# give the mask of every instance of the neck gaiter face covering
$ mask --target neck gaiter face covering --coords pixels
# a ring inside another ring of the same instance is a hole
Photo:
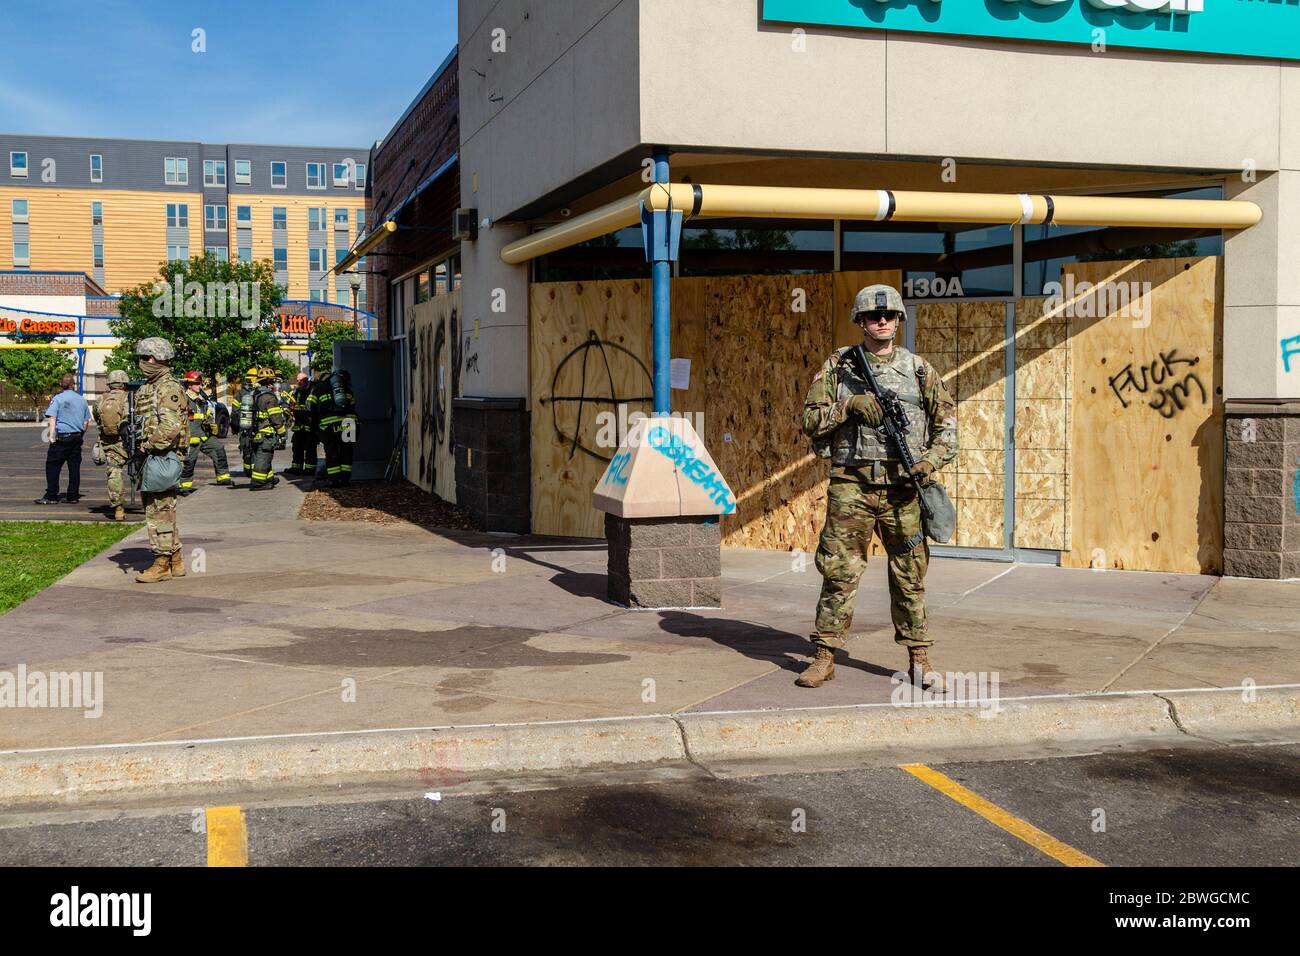
[[[165,364],[151,358],[144,358],[139,361],[139,367],[146,377],[151,383],[155,382],[169,372],[169,367]]]

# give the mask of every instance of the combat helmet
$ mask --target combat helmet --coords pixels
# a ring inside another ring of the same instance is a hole
[[[175,352],[170,342],[161,337],[153,336],[142,339],[137,345],[135,352],[136,356],[142,358],[151,358],[161,362],[171,362],[175,356]]]
[[[125,385],[129,383],[129,377],[125,371],[119,370],[115,370],[108,373],[107,382],[110,387],[117,385]]]
[[[894,312],[904,316],[906,311],[902,296],[894,287],[884,284],[874,284],[861,289],[856,295],[852,310],[852,317],[855,321],[861,314],[872,312]]]

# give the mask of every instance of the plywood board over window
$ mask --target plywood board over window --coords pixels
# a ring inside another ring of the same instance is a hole
[[[689,414],[738,499],[737,514],[723,519],[724,545],[814,552],[824,518],[828,464],[814,456],[800,426],[803,401],[813,377],[835,346],[850,344],[847,310],[858,289],[874,282],[901,282],[897,271],[827,275],[706,277],[673,280],[672,290],[673,357],[691,361],[689,389],[672,391],[673,411]],[[596,416],[603,411],[650,411],[651,312],[649,283],[629,281],[535,284],[530,294],[530,330],[533,478],[532,525],[535,533],[603,537],[603,515],[591,507],[591,494],[613,450],[602,443]]]
[[[1218,257],[1076,264],[1065,267],[1064,283],[1093,283],[1065,302],[1072,343],[1072,451],[1070,463],[1071,549],[1062,558],[1066,566],[1221,574],[1223,542],[1222,268]]]
[[[1071,403],[1071,342],[1062,304],[1041,297],[1023,298],[1016,303],[1016,377],[1015,388],[1018,416],[1023,407],[1041,409],[1022,424],[1018,417],[1015,430],[1015,524],[1013,541],[1016,547],[1059,551],[1070,549],[1069,482]]]

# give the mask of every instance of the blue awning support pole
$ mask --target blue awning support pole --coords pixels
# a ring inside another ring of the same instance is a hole
[[[649,212],[643,205],[641,212],[643,240],[647,261],[652,264],[653,368],[653,415],[668,416],[671,412],[670,360],[671,356],[671,284],[672,264],[678,257],[683,216],[682,211],[673,209]],[[656,149],[653,155],[655,183],[668,184],[670,171],[667,150]]]

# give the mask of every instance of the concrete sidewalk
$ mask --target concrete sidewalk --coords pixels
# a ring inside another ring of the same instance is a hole
[[[272,492],[255,495],[208,486],[182,502],[180,521],[190,573],[184,578],[146,587],[132,578],[151,559],[142,530],[0,619],[0,670],[103,672],[105,701],[98,720],[71,708],[7,710],[0,725],[0,751],[27,751],[85,747],[434,727],[498,725],[888,703],[907,655],[893,644],[882,560],[870,566],[858,598],[855,637],[834,681],[815,691],[792,683],[804,661],[820,580],[810,560],[803,571],[788,553],[725,550],[723,610],[633,612],[606,602],[602,542],[435,532],[409,526],[295,520],[304,492],[285,481]],[[940,670],[996,673],[1003,699],[1116,692],[1300,684],[1300,589],[1295,584],[1132,572],[1097,572],[938,558],[928,577],[935,664]]]

